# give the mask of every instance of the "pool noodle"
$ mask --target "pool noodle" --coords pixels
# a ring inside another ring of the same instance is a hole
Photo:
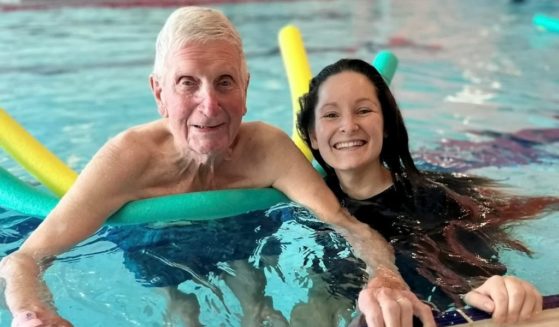
[[[172,195],[130,202],[109,219],[109,223],[134,223],[181,220],[197,220],[216,219],[268,208],[275,204],[288,201],[287,197],[276,189],[265,188],[261,189],[241,189],[212,191]],[[4,127],[0,134],[0,143],[25,169],[32,169],[32,173],[46,187],[58,196],[64,195],[78,175],[47,149],[4,111],[0,107],[0,123]],[[0,188],[13,191],[0,192],[0,205],[27,214],[44,218],[56,204],[55,198],[51,198],[47,194],[27,185],[3,170],[0,179]],[[298,97],[307,91],[310,78],[310,70],[300,33],[295,26],[290,25],[280,31],[281,39],[282,56],[299,56],[298,60],[293,59],[285,60],[291,89],[294,120],[299,109]],[[397,59],[390,51],[383,51],[378,54],[373,63],[388,83],[392,78],[397,65]],[[298,147],[304,152],[306,145],[294,130],[294,134],[299,141]],[[57,175],[57,170],[61,172],[60,176]]]
[[[373,61],[372,64],[378,71],[381,75],[385,81],[387,85],[390,85],[398,64],[398,60],[396,56],[391,52],[386,50],[381,50],[383,51],[378,52]]]
[[[231,189],[171,195],[133,201],[124,206],[107,220],[107,224],[116,225],[185,220],[195,221],[200,220],[211,220],[239,215],[247,212],[267,209],[276,204],[290,201],[284,194],[272,188],[253,188],[251,189]],[[23,182],[4,169],[0,166],[0,202],[3,207],[40,218],[45,218],[60,200],[56,197],[31,186]]]
[[[41,191],[20,180],[1,167],[0,168],[0,203],[2,207],[20,212],[31,216],[40,217],[45,217],[58,202],[58,198],[50,194]]]
[[[0,107],[0,146],[19,163],[32,175],[56,195],[61,196],[66,193],[77,177],[77,173],[65,165],[64,162],[57,157],[38,141]]]
[[[298,28],[293,25],[287,25],[281,29],[278,35],[278,39],[280,50],[284,65],[290,89],[292,108],[292,139],[297,146],[303,153],[309,161],[312,161],[313,156],[310,150],[299,134],[296,127],[297,121],[297,114],[299,111],[299,98],[307,92],[312,75],[301,34]]]
[[[541,14],[537,14],[533,16],[533,24],[546,30],[554,32],[559,32],[559,18],[555,18],[550,16],[548,16]]]

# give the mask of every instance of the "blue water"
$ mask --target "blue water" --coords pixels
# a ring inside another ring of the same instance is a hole
[[[518,5],[511,1],[457,0],[448,1],[380,0],[294,1],[219,5],[238,27],[244,39],[251,75],[247,120],[263,120],[291,133],[290,95],[277,44],[277,31],[286,24],[295,23],[302,32],[313,72],[341,57],[372,59],[377,51],[390,48],[401,61],[391,86],[403,110],[410,135],[410,144],[418,160],[424,164],[473,173],[501,180],[509,185],[508,191],[525,195],[559,195],[559,146],[557,136],[530,145],[517,140],[520,130],[551,131],[559,128],[559,34],[538,30],[531,22],[532,16],[539,11],[559,18],[559,3],[553,0],[526,1]],[[172,8],[142,8],[72,7],[55,6],[45,10],[0,11],[0,105],[57,155],[76,170],[81,170],[98,148],[109,138],[125,128],[157,118],[157,113],[148,85],[156,34]],[[98,235],[65,255],[45,274],[62,314],[79,326],[160,326],[164,299],[151,289],[141,286],[124,266],[122,252]],[[546,294],[559,294],[559,273],[552,263],[559,261],[559,214],[554,212],[510,230],[536,252],[532,259],[506,250],[501,255],[511,272],[532,282]],[[285,278],[273,270],[266,270],[268,281],[267,294],[273,297],[275,306],[288,316],[294,304],[305,299],[310,284],[304,259],[321,252],[314,244],[311,232],[294,222],[286,222],[279,232],[288,252],[280,257],[279,266]],[[224,308],[212,292],[189,282],[180,286],[186,290],[196,290],[203,308],[201,320],[211,326],[240,324],[238,304],[217,277],[210,281],[222,289],[231,314],[223,314]],[[0,208],[0,238],[13,238],[6,244],[0,244],[0,255],[12,249],[22,241],[14,227],[29,219]],[[31,183],[32,178],[4,153],[0,153],[0,165]],[[9,325],[9,314],[0,308],[0,327]],[[452,148],[456,141],[478,142],[462,148]],[[502,139],[495,138],[495,133],[502,133]]]

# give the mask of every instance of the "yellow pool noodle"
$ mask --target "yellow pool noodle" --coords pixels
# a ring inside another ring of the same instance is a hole
[[[77,173],[70,168],[63,162],[46,148],[11,117],[7,113],[4,109],[0,108],[0,146],[32,175],[51,191],[58,196],[63,196],[77,178]]]
[[[300,110],[299,102],[299,98],[303,95],[308,92],[309,82],[312,77],[312,73],[308,61],[300,31],[293,25],[287,25],[280,30],[278,37],[279,45],[289,84],[292,103],[292,108],[293,112],[292,117],[292,139],[309,161],[312,161],[313,157],[311,152],[299,134],[296,127],[297,114]]]

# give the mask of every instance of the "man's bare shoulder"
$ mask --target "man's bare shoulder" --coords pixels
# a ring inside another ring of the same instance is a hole
[[[107,142],[94,157],[94,161],[103,161],[115,165],[132,163],[134,164],[127,167],[131,168],[135,167],[140,170],[143,168],[142,163],[148,163],[151,158],[157,155],[160,148],[169,138],[170,134],[161,120],[160,120],[132,127],[118,134]]]
[[[259,121],[252,122],[242,123],[239,133],[239,137],[251,142],[256,143],[261,143],[267,145],[269,141],[286,141],[290,139],[286,133],[280,129],[272,125]]]
[[[158,145],[162,142],[164,142],[170,137],[170,133],[162,120],[159,120],[148,123],[134,126],[120,133],[107,142],[117,147],[135,147],[139,146],[143,148],[149,148],[153,145]]]
[[[269,163],[270,161],[281,162],[286,159],[295,160],[300,151],[288,135],[280,129],[272,125],[261,122],[250,122],[242,125],[239,135],[242,152],[251,160],[256,158],[260,161],[265,161]]]

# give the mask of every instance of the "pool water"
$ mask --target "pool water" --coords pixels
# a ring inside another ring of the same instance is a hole
[[[508,1],[365,0],[331,1],[227,2],[217,5],[233,20],[243,37],[251,74],[246,121],[263,120],[291,133],[291,101],[277,41],[278,29],[290,23],[297,25],[302,33],[313,72],[342,57],[359,57],[370,61],[379,50],[390,49],[401,61],[391,87],[402,108],[410,136],[411,147],[421,166],[473,173],[503,181],[511,192],[524,195],[559,195],[559,59],[559,34],[540,30],[530,22],[536,12],[559,17],[559,3],[553,0],[526,1],[519,3]],[[156,119],[158,114],[147,83],[154,55],[153,46],[157,32],[173,7],[84,6],[70,0],[39,9],[3,10],[5,2],[0,1],[0,105],[45,145],[74,169],[81,170],[100,146],[109,138],[128,127]],[[160,326],[165,308],[165,299],[152,288],[142,286],[123,263],[123,251],[106,237],[109,230],[105,229],[61,257],[45,275],[62,315],[78,326]],[[275,307],[288,317],[295,304],[305,300],[312,281],[308,276],[309,262],[322,251],[315,242],[313,230],[300,223],[301,217],[293,216],[274,233],[283,248],[275,268],[264,267],[267,279],[266,294],[273,298]],[[531,281],[546,294],[559,294],[559,274],[553,263],[559,261],[559,212],[552,211],[535,220],[512,227],[510,231],[536,252],[533,259],[504,249],[500,255],[511,273]],[[240,309],[238,302],[217,275],[210,275],[208,282],[222,291],[223,301],[211,289],[192,282],[181,283],[181,290],[195,292],[202,306],[201,321],[209,326],[240,326]],[[37,224],[37,220],[0,208],[0,256],[14,250]],[[36,183],[22,168],[1,151],[0,165],[24,180]],[[0,308],[0,326],[9,326],[10,315]],[[255,214],[265,216],[271,212],[292,209],[283,206]],[[262,257],[257,250],[250,260],[258,264]]]

